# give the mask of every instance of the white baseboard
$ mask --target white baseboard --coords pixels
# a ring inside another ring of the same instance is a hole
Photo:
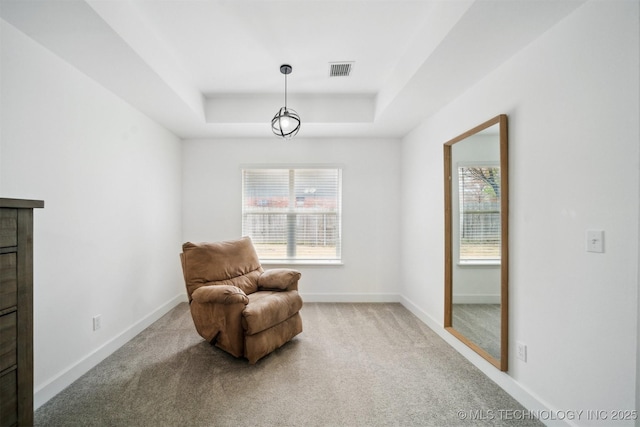
[[[399,298],[400,303],[428,326],[464,357],[468,360],[488,377],[515,399],[529,411],[533,414],[539,414],[543,416],[559,412],[533,394],[515,380],[507,373],[500,371],[444,329],[442,322],[438,321],[429,315],[401,294]],[[566,420],[543,419],[543,423],[548,426],[566,426],[574,424]]]
[[[142,331],[164,315],[181,302],[187,302],[186,294],[181,293],[165,303],[98,348],[45,383],[38,385],[34,388],[34,410],[38,408],[75,381]]]
[[[386,293],[375,294],[361,293],[356,293],[334,294],[326,293],[299,293],[304,302],[344,302],[355,303],[392,302],[400,302],[398,294]]]

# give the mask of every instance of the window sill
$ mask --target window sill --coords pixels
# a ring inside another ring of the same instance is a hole
[[[501,263],[499,260],[471,260],[469,261],[458,261],[457,264],[460,267],[500,267]]]
[[[261,265],[278,266],[341,266],[345,264],[341,261],[320,260],[260,260]]]

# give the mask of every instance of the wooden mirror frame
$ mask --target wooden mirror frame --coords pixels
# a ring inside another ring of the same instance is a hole
[[[507,371],[508,367],[508,274],[509,258],[508,243],[509,239],[508,228],[508,194],[508,132],[506,115],[499,115],[450,140],[444,144],[445,227],[445,312],[444,325],[445,329],[489,362],[502,371]],[[501,224],[500,297],[501,310],[500,317],[500,359],[496,358],[453,327],[453,278],[452,213],[452,149],[453,145],[496,124],[499,124],[500,166],[500,210]]]

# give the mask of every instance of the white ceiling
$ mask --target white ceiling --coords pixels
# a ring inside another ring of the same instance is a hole
[[[0,0],[0,17],[29,36],[182,138],[237,137],[271,137],[270,120],[284,102],[284,77],[278,69],[283,62],[293,65],[293,73],[288,76],[288,105],[301,115],[302,127],[298,137],[401,137],[426,117],[440,109],[579,6],[585,0],[413,0],[253,0]],[[354,61],[350,77],[329,77],[330,62]]]

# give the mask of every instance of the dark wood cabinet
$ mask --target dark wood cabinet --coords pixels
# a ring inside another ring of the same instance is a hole
[[[0,426],[33,426],[33,247],[33,208],[44,208],[44,202],[36,200],[25,200],[0,198]]]

